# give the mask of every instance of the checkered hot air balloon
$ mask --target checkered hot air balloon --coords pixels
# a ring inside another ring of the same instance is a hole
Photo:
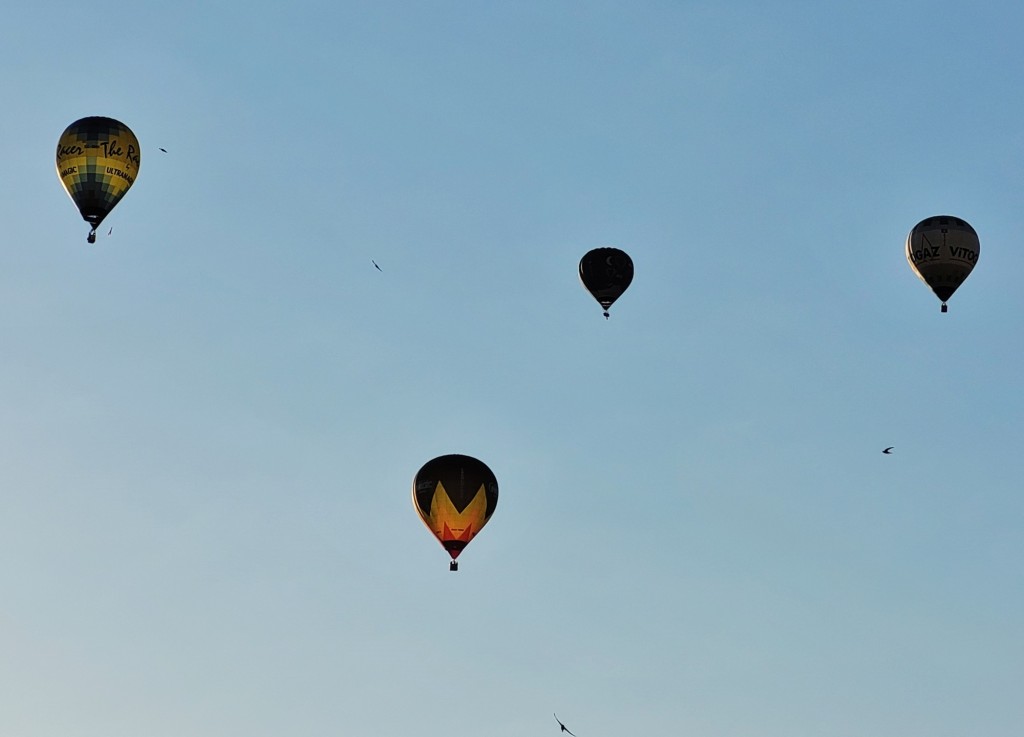
[[[59,138],[56,154],[56,168],[62,183],[84,219],[91,227],[88,238],[89,243],[95,242],[96,229],[133,184],[138,174],[141,159],[139,142],[133,132],[121,122],[107,117],[85,117],[71,124]]]

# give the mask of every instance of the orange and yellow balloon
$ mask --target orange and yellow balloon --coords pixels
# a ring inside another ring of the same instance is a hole
[[[455,454],[441,456],[428,461],[416,474],[413,481],[412,498],[414,506],[423,522],[451,556],[450,571],[458,570],[456,559],[462,551],[487,523],[494,511],[498,497],[498,484],[493,472],[482,462],[469,456]]]

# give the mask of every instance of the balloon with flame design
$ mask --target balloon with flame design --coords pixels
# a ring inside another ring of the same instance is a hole
[[[609,308],[628,288],[633,278],[634,268],[630,256],[619,249],[611,247],[593,249],[584,255],[579,264],[579,277],[584,286],[603,308],[606,320],[609,316]]]
[[[458,571],[457,557],[489,520],[496,506],[498,497],[498,484],[493,472],[482,462],[469,456],[454,454],[437,457],[429,461],[418,471],[413,480],[412,497],[414,506],[423,522],[451,556],[450,570]]]
[[[56,165],[59,178],[84,219],[91,227],[87,241],[94,244],[97,227],[124,196],[137,177],[141,160],[139,143],[133,132],[121,122],[107,117],[85,117],[71,124],[61,136],[57,144]]]
[[[905,248],[907,261],[916,275],[931,288],[941,302],[941,312],[947,312],[947,301],[973,270],[980,254],[980,241],[973,227],[963,220],[952,216],[935,216],[922,221],[913,228],[907,238]]]

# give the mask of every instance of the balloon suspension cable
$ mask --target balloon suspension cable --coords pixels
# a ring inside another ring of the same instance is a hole
[[[94,244],[96,240],[96,230],[94,226],[90,231],[87,237],[87,243]]]
[[[947,310],[948,312],[947,305],[944,301],[941,306],[941,312],[946,314]]]

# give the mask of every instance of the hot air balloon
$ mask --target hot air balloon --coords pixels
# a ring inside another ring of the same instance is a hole
[[[87,241],[94,244],[97,227],[126,193],[137,177],[140,164],[140,147],[137,139],[130,129],[118,121],[104,117],[85,117],[71,124],[59,138],[56,153],[56,165],[58,174],[66,190],[85,220],[91,227]]]
[[[413,503],[422,520],[451,556],[450,570],[458,571],[456,558],[485,525],[493,513],[498,499],[498,484],[492,471],[482,462],[469,456],[454,454],[441,456],[427,462],[414,476],[412,492]]]
[[[941,312],[947,312],[947,301],[973,270],[980,254],[980,241],[974,229],[964,220],[950,216],[935,216],[922,221],[913,228],[907,238],[905,250],[909,265],[919,278],[927,284],[941,301]]]
[[[626,253],[616,248],[606,247],[592,250],[583,256],[579,264],[579,277],[584,286],[600,304],[604,310],[604,316],[608,319],[610,306],[621,296],[631,283],[634,271],[632,259]]]

